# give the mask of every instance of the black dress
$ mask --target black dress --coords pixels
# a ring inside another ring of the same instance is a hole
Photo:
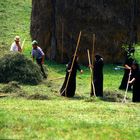
[[[135,72],[133,75],[135,76],[132,76],[136,79],[135,80],[133,84],[133,94],[132,101],[135,102],[140,102],[140,70],[138,70],[136,71]]]
[[[122,79],[121,84],[119,87],[119,89],[124,90],[126,89],[128,81],[129,74],[130,70],[128,69],[124,69],[124,74]],[[128,65],[130,68],[134,60],[133,58],[127,58],[126,63],[125,61],[125,65]],[[129,90],[131,90],[131,84],[129,84],[128,89]],[[132,79],[132,76],[129,78]]]
[[[78,69],[80,71],[81,70],[79,65],[76,60],[75,63],[74,61],[73,67],[69,80],[67,88],[66,89],[66,85],[68,78],[69,74],[68,70],[70,70],[72,63],[72,59],[68,64],[66,71],[66,74],[64,82],[60,90],[60,92],[61,96],[72,97],[75,95],[76,85],[76,74]]]
[[[94,72],[93,76],[93,80],[95,88],[95,92],[96,96],[98,96],[102,97],[103,95],[103,65],[104,67],[103,59],[100,55],[96,55],[95,58],[95,60],[93,72]]]

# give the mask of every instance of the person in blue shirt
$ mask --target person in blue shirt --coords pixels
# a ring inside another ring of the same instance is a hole
[[[37,63],[40,67],[42,74],[44,78],[48,78],[47,77],[43,68],[44,60],[45,56],[43,51],[42,50],[38,45],[38,43],[35,39],[32,43],[32,50],[31,55],[32,53],[33,62],[35,59]]]

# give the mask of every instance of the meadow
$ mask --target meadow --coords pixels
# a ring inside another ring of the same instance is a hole
[[[140,140],[140,103],[131,103],[132,93],[130,92],[127,93],[128,99],[126,103],[109,101],[105,101],[99,98],[90,97],[90,73],[89,68],[85,66],[81,66],[84,71],[82,75],[79,72],[77,75],[77,85],[76,94],[74,98],[70,98],[60,97],[59,90],[63,82],[65,74],[65,65],[50,61],[46,61],[44,66],[46,71],[48,71],[48,79],[45,79],[38,85],[33,86],[29,85],[20,85],[21,88],[28,96],[38,94],[42,95],[46,95],[48,98],[44,100],[36,99],[29,99],[23,96],[12,96],[17,93],[10,93],[10,96],[2,98],[0,98],[0,139],[16,139],[61,140],[108,140]],[[31,0],[19,0],[15,1],[7,0],[2,0],[0,3],[0,17],[2,22],[0,22],[0,47],[1,49],[0,56],[2,56],[8,52],[12,41],[15,35],[19,34],[22,39],[26,38],[25,45],[24,54],[28,57],[30,57],[31,41],[29,33],[30,23]],[[114,69],[116,66],[112,64],[106,64],[104,67],[104,92],[119,93],[124,96],[125,91],[118,90],[123,74],[123,69],[117,70]],[[0,84],[0,89],[1,89],[8,84]]]

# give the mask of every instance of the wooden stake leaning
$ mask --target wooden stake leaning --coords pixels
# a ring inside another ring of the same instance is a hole
[[[131,68],[129,74],[129,75],[127,83],[127,85],[125,93],[124,98],[122,101],[122,103],[125,103],[126,101],[126,97],[128,90],[129,84],[131,73]]]
[[[61,56],[61,60],[63,64],[63,57],[64,45],[64,26],[63,17],[62,19],[62,46],[61,50],[62,48],[61,52],[62,50]]]
[[[77,43],[76,48],[72,62],[72,64],[70,70],[72,71],[74,63],[76,56],[79,45],[81,36],[81,31],[80,31]],[[67,96],[67,89],[69,81],[71,74],[71,72],[69,72],[68,79],[67,80],[65,89],[61,92],[61,96],[65,91],[65,96]]]
[[[22,53],[23,51],[25,42],[25,38],[22,43],[21,47]]]
[[[50,81],[60,80],[65,78],[65,76],[57,78],[54,79],[50,79]]]
[[[96,98],[95,87],[93,81],[93,71],[91,67],[90,67],[91,77],[91,82],[92,86],[91,87],[93,90],[94,95]],[[91,66],[91,62],[89,50],[87,50],[88,57],[89,65],[89,66]],[[91,95],[90,94],[90,96],[91,96]]]
[[[92,55],[92,67],[94,64],[94,57],[95,59],[94,53],[95,41],[95,34],[93,34],[93,42]],[[93,88],[91,83],[91,96],[96,96],[94,89],[95,91],[95,87]],[[92,71],[92,78],[93,80],[94,72],[94,71]],[[92,95],[92,91],[93,89],[93,93]]]

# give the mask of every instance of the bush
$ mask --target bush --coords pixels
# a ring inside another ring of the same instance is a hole
[[[23,54],[19,53],[14,53],[12,52],[0,58],[0,82],[2,83],[6,83],[12,81],[18,81],[20,83],[28,84],[32,84],[34,85],[39,83],[40,81],[41,83],[42,78],[41,74],[40,69],[37,64],[34,64],[30,59],[26,58]]]

